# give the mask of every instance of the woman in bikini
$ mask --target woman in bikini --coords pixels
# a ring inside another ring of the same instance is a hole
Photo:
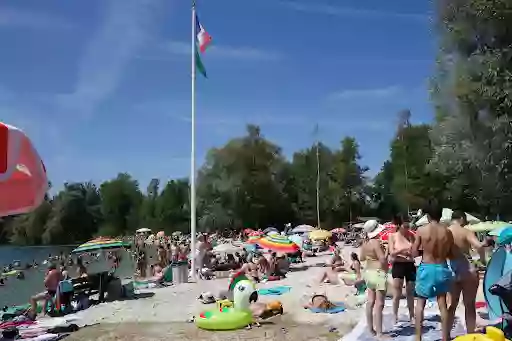
[[[362,274],[361,270],[362,270],[361,264],[358,255],[355,253],[351,253],[351,260],[352,262],[350,266],[350,271],[345,273],[341,273],[339,276],[344,283],[349,286],[354,286],[358,289],[364,287],[364,281],[362,278]]]
[[[366,261],[366,267],[362,274],[367,287],[367,298],[366,313],[367,325],[370,333],[380,339],[384,338],[382,330],[382,318],[387,286],[387,258],[383,247],[379,238],[379,235],[385,228],[375,220],[369,220],[364,225],[363,229],[366,234],[366,238],[361,247],[360,261]],[[375,325],[374,322],[374,315],[375,317]]]
[[[414,243],[414,235],[409,231],[410,226],[408,222],[401,222],[400,220],[396,222],[397,226],[397,231],[390,235],[388,242],[390,259],[392,264],[393,292],[393,311],[395,324],[398,322],[398,311],[400,298],[402,297],[402,291],[405,281],[407,305],[409,312],[410,320],[413,321],[414,317],[414,291],[416,276],[416,268],[414,260],[412,256],[412,246]]]
[[[341,256],[339,249],[335,249],[333,256],[330,263],[330,268],[323,272],[320,278],[318,283],[322,284],[322,283],[326,282],[332,284],[340,284],[340,276],[339,276],[341,272],[346,271],[344,259]]]

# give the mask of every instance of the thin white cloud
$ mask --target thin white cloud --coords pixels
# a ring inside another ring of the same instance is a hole
[[[334,16],[372,18],[380,18],[385,17],[399,19],[404,19],[423,22],[429,22],[429,15],[421,13],[406,13],[366,9],[361,9],[350,7],[341,7],[324,4],[306,4],[301,2],[291,1],[281,1],[280,3],[290,9],[295,11],[308,13],[329,15]]]
[[[155,17],[158,12],[160,1],[144,0],[111,0],[108,4],[104,21],[90,42],[86,47],[85,52],[79,64],[78,79],[73,93],[58,97],[58,105],[64,110],[73,114],[80,113],[84,116],[88,116],[94,111],[96,107],[109,97],[116,89],[125,68],[133,57],[145,44],[149,40],[151,31],[155,24]]]
[[[28,28],[33,29],[68,29],[74,26],[72,22],[62,17],[59,17],[48,13],[35,11],[30,11],[22,9],[5,7],[0,7],[0,27]]]
[[[222,45],[216,45],[212,44],[207,52],[208,58],[216,58],[236,60],[259,61],[277,61],[285,57],[280,53],[252,47],[237,47]],[[166,52],[172,55],[191,55],[191,44],[189,43],[177,41],[172,41],[162,45],[162,49]],[[150,57],[146,59],[152,59]]]
[[[403,89],[398,86],[390,86],[381,88],[357,89],[350,89],[342,90],[333,94],[329,95],[329,99],[334,100],[342,100],[365,99],[382,99],[395,97],[403,93]]]

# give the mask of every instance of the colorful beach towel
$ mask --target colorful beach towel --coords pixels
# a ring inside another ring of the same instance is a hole
[[[321,313],[334,314],[342,312],[346,310],[346,309],[343,302],[331,302],[335,305],[334,306],[327,310],[318,308],[309,308],[310,311],[314,313]]]
[[[395,341],[415,341],[415,326],[409,322],[401,322],[407,319],[406,315],[399,316],[399,323],[394,326],[394,320],[392,314],[388,312],[385,312],[383,318],[383,329],[384,333]],[[441,340],[441,322],[438,311],[430,310],[432,311],[425,311],[425,316],[423,324],[422,340],[427,341],[436,341]],[[363,318],[349,334],[342,338],[342,341],[374,341],[375,337],[368,332],[368,328],[366,323],[366,319]],[[455,320],[454,327],[451,332],[451,336],[454,337],[466,334],[464,324],[460,317],[456,317]]]
[[[259,295],[276,295],[278,296],[287,293],[291,290],[291,287],[289,286],[275,286],[277,287],[265,288],[259,289],[258,292]]]

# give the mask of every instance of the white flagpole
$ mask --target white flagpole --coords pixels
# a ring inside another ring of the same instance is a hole
[[[319,129],[318,124],[315,125],[316,155],[317,170],[316,187],[316,199],[317,221],[317,228],[321,229],[320,222],[320,169],[319,148],[319,142],[318,137]]]
[[[191,53],[192,51],[191,66],[191,136],[190,179],[190,207],[191,229],[191,251],[192,257],[191,261],[192,277],[192,281],[196,281],[196,270],[195,266],[196,248],[196,187],[195,180],[196,182],[195,147],[195,98],[196,62],[196,17],[195,1],[192,2],[192,37],[191,45],[192,43]]]

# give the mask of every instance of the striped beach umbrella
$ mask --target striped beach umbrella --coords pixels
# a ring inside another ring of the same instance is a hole
[[[278,235],[268,235],[262,238],[257,241],[257,244],[264,249],[268,249],[275,252],[288,253],[294,253],[300,250],[300,248],[297,244],[290,240],[286,236]]]
[[[107,250],[118,249],[131,246],[130,244],[125,242],[121,240],[108,238],[104,237],[100,237],[95,239],[94,239],[83,244],[74,249],[71,253],[81,253],[102,250]]]
[[[45,168],[43,163],[29,138],[18,128],[0,122],[0,217],[4,216],[20,214],[29,212],[38,207],[42,202],[48,189],[48,181]]]
[[[256,236],[250,236],[246,242],[248,244],[257,244],[258,242],[261,238],[262,237]]]

